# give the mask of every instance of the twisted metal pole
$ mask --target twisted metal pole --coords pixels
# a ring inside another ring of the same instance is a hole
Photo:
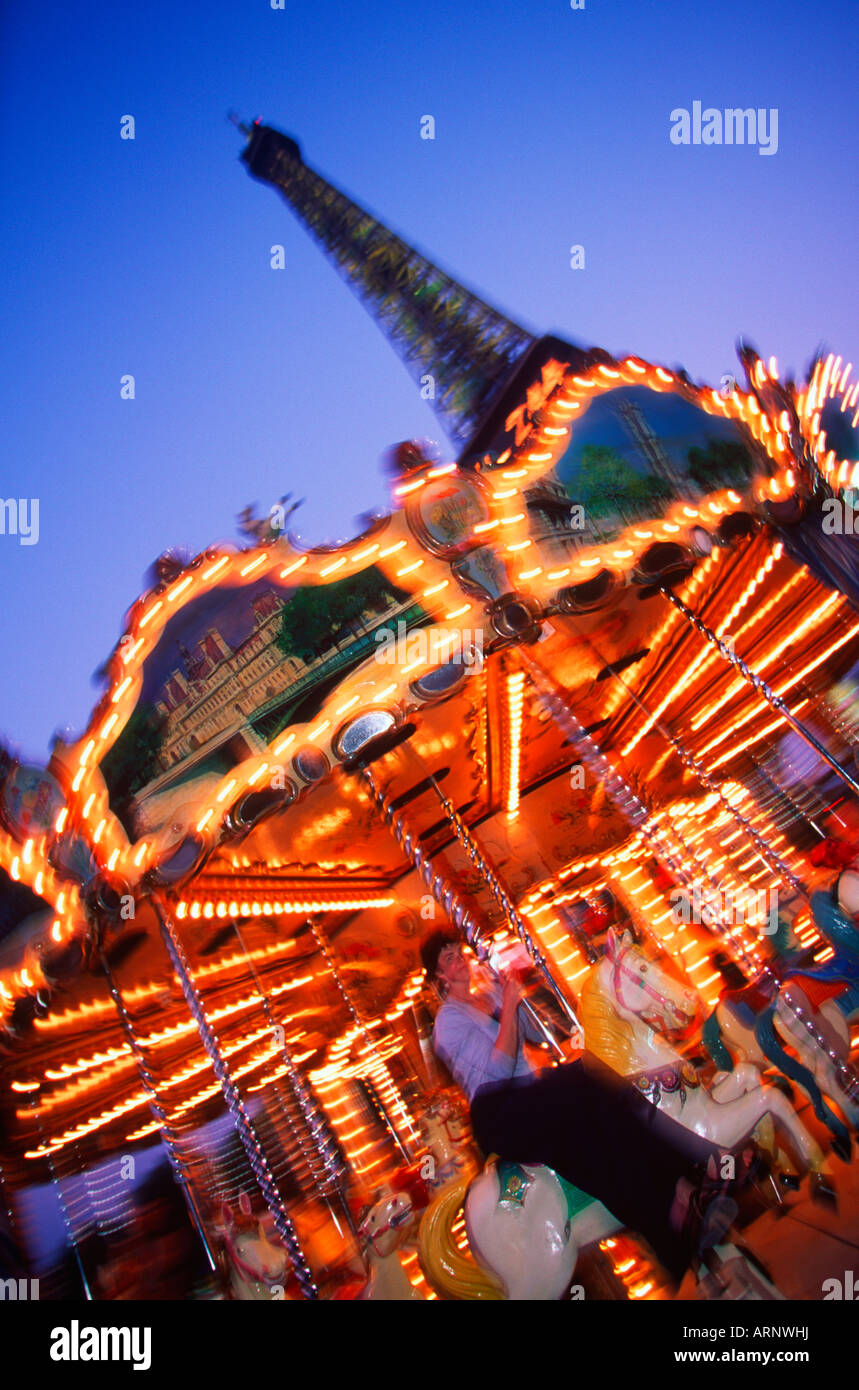
[[[803,738],[853,792],[859,795],[859,784],[815,736],[792,713],[783,699],[775,693],[763,679],[740,657],[677,595],[667,587],[661,586],[659,591],[686,619],[741,675],[756,691],[772,709],[776,711],[793,730]]]
[[[581,1026],[574,1011],[552,976],[546,957],[532,937],[524,918],[483,852],[481,847],[441,788],[435,777],[430,774],[428,779],[436,794],[458,841],[462,846],[509,924],[513,927],[532,961],[562,1009],[571,1027],[580,1032]],[[548,1037],[544,1023],[532,1008],[532,1015],[544,1033]],[[528,1007],[528,1000],[523,1003]]]
[[[570,709],[563,689],[532,656],[520,651],[520,658],[531,676],[545,706],[579,750],[583,761],[601,782],[608,796],[639,833],[654,846],[654,851],[687,890],[694,892],[697,887],[686,866],[660,845],[658,832],[647,824],[650,814],[645,804],[607,759]],[[816,1045],[831,1061],[849,1095],[859,1095],[859,1077],[848,1062],[844,1062],[828,1044],[801,1007],[796,1007],[782,997],[784,1005],[807,1031]],[[765,979],[777,989],[781,982],[767,962],[756,963],[747,954],[742,944],[736,945],[729,940],[727,930],[714,922],[714,931],[726,940],[730,955],[739,956],[751,974]],[[701,870],[718,889],[717,882],[705,865]],[[677,838],[690,855],[689,848],[678,833]]]
[[[685,767],[694,774],[704,788],[718,797],[720,803],[749,838],[768,867],[777,872],[807,903],[809,896],[808,889],[790,867],[759,833],[751,823],[730,801],[724,794],[721,784],[712,777],[697,757],[688,751],[661,720],[653,717],[647,707],[623,677],[612,665],[608,663],[608,668],[623,687],[626,693],[644,715],[652,721],[652,725],[671,746]],[[583,639],[598,658],[605,665],[603,658],[587,637],[583,637],[577,630],[577,636]]]
[[[376,1053],[376,1045],[365,1023],[359,1014],[340,974],[325,935],[318,921],[312,915],[308,920],[313,937],[331,973],[340,994],[353,1021],[363,1036],[368,1047]],[[411,1163],[413,1155],[401,1138],[383,1102],[379,1096],[379,1108],[383,1122],[396,1146],[407,1163]],[[402,1097],[398,1098],[402,1106]]]
[[[418,835],[411,829],[403,813],[393,811],[390,801],[377,785],[370,767],[362,771],[362,777],[370,792],[383,821],[389,828],[396,842],[425,883],[433,898],[444,911],[455,927],[464,934],[469,945],[477,951],[480,935],[486,925],[482,914],[475,904],[470,903],[450,879],[443,876],[418,842]]]
[[[234,922],[233,927],[256,985],[264,1015],[278,1044],[280,1054],[286,1068],[290,1087],[313,1147],[309,1149],[306,1136],[299,1129],[281,1101],[281,1107],[290,1126],[294,1131],[308,1168],[339,1230],[340,1223],[330,1203],[331,1192],[336,1195],[350,1228],[352,1223],[351,1213],[342,1186],[345,1166],[340,1157],[337,1143],[323,1113],[293,1059],[286,1043],[283,1029],[275,1018],[267,992],[246,946],[238,924]],[[319,1171],[320,1165],[325,1175],[320,1178]]]
[[[81,1256],[77,1237],[69,1211],[61,1180],[57,1173],[54,1159],[46,1140],[39,1107],[35,1093],[30,1094],[28,1105],[35,1121],[42,1145],[47,1151],[46,1156],[51,1182],[55,1187],[62,1220],[66,1230],[87,1302],[94,1300],[93,1292]]]
[[[656,858],[663,862],[680,884],[694,894],[699,886],[682,858],[685,853],[722,899],[721,886],[708,867],[673,826],[660,826],[653,824],[650,809],[609,761],[568,706],[566,693],[541,665],[528,655],[520,652],[520,659],[531,677],[543,706],[560,726],[577,750],[582,761],[604,788],[610,800],[649,846]],[[756,974],[760,968],[740,946],[739,951],[748,970]]]
[[[135,1032],[124,1000],[116,982],[104,951],[100,945],[99,954],[111,997],[115,1005],[122,1029],[137,1065],[139,1074],[153,1115],[158,1123],[160,1133],[174,1177],[181,1189],[193,1224],[199,1237],[211,1270],[215,1272],[217,1265],[209,1241],[195,1194],[191,1185],[187,1166],[178,1149],[171,1122],[158,1097],[157,1084],[149,1069],[148,1063]]]
[[[437,871],[431,859],[417,842],[417,837],[411,830],[402,814],[393,811],[389,800],[377,786],[370,769],[363,770],[363,778],[395,839],[421,876],[435,899],[456,927],[463,932],[480,960],[487,960],[489,948],[481,938],[491,930],[488,921],[471,906],[457,888]],[[516,929],[531,959],[542,975],[575,1033],[582,1034],[582,1029],[576,1015],[552,976],[544,956],[534,943],[520,914],[495,877],[495,883],[513,912],[502,907],[506,917]],[[533,1007],[525,1000],[523,1006],[559,1056],[564,1057],[563,1051]],[[470,850],[469,855],[486,883],[491,886],[486,870],[494,877],[478,848],[471,842],[475,858]],[[454,811],[431,775],[429,780],[442,799],[442,804]],[[462,830],[457,828],[457,820],[447,816],[462,844]]]
[[[159,895],[153,894],[152,900],[159,920],[162,938],[179,982],[189,1010],[196,1024],[205,1049],[208,1054],[261,1192],[272,1214],[275,1226],[287,1252],[300,1287],[305,1297],[312,1300],[318,1298],[319,1292],[269,1165],[241,1096],[222,1057],[217,1040],[206,1017],[202,1001],[193,982],[182,944],[165,905]]]

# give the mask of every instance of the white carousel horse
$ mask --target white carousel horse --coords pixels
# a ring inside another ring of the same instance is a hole
[[[422,1294],[410,1284],[399,1257],[399,1248],[414,1230],[416,1213],[408,1194],[404,1192],[388,1193],[382,1195],[365,1214],[360,1223],[358,1233],[369,1269],[369,1280],[358,1297],[363,1300],[422,1300]]]
[[[546,1166],[514,1164],[492,1160],[473,1181],[465,1173],[433,1199],[422,1219],[418,1235],[421,1264],[430,1283],[446,1297],[472,1299],[551,1300],[560,1298],[571,1282],[580,1250],[622,1229],[622,1225],[603,1204],[568,1183]],[[588,1022],[611,1030],[615,1049],[602,1047],[602,1058],[621,1071],[640,1071],[631,1042],[636,1037],[644,1057],[659,1073],[675,1118],[719,1146],[730,1147],[747,1135],[764,1116],[774,1114],[790,1134],[806,1164],[816,1172],[824,1157],[779,1092],[761,1086],[758,1074],[751,1068],[738,1080],[728,1077],[723,1100],[712,1098],[697,1084],[697,1075],[682,1060],[639,1016],[645,1009],[667,1029],[689,1024],[695,1013],[695,996],[648,962],[628,933],[612,938],[624,971],[634,972],[633,999],[624,1002],[622,1018],[608,994],[594,984],[583,1019],[589,1047]],[[722,1289],[730,1286],[732,1296],[780,1299],[772,1284],[758,1276],[734,1246],[720,1246],[719,1257],[730,1275],[716,1279]],[[464,1206],[469,1255],[458,1248],[454,1233],[457,1212]],[[687,1097],[698,1096],[684,1115]]]
[[[644,1096],[676,1122],[723,1149],[733,1149],[768,1116],[785,1133],[801,1162],[818,1184],[824,1161],[823,1152],[799,1119],[787,1098],[777,1088],[763,1084],[757,1068],[747,1062],[717,1075],[709,1090],[702,1085],[695,1070],[666,1040],[662,1033],[689,1027],[697,1011],[697,997],[643,953],[628,930],[621,934],[610,930],[603,959],[594,967],[581,994],[581,1015],[588,1049],[633,1084]]]
[[[476,1178],[463,1175],[433,1199],[422,1218],[418,1236],[421,1267],[433,1288],[445,1298],[465,1300],[556,1301],[563,1297],[572,1282],[580,1251],[624,1229],[602,1203],[564,1182],[548,1167],[504,1163],[492,1158]],[[698,1273],[699,1296],[714,1300],[782,1301],[783,1296],[746,1254],[729,1244],[715,1246]],[[457,1213],[464,1207],[468,1249],[461,1249],[455,1238]]]
[[[436,1167],[427,1185],[436,1195],[421,1222],[418,1239],[421,1264],[432,1286],[450,1298],[558,1300],[570,1284],[580,1249],[621,1229],[621,1224],[598,1202],[564,1183],[546,1166],[523,1166],[490,1162],[476,1178],[472,1158],[466,1146],[467,1131],[462,1100],[444,1090],[432,1099],[421,1116],[421,1126]],[[453,1232],[456,1214],[465,1199],[469,1246],[480,1267],[458,1250]],[[568,1195],[577,1194],[576,1210],[571,1210]]]
[[[761,1040],[761,1015],[766,1009],[766,1001],[761,1001],[761,1011],[747,1012],[743,1007],[742,993],[721,1001],[712,1017],[715,1028],[708,1029],[708,1048],[718,1063],[720,1054],[716,1049],[721,1044],[740,1065],[751,1065],[763,1071],[776,1066],[807,1090],[812,1082],[825,1097],[839,1108],[854,1128],[859,1128],[859,1107],[842,1086],[838,1068],[829,1053],[822,1050],[797,1016],[797,1009],[813,1020],[817,1034],[823,1037],[840,1062],[845,1063],[849,1060],[850,1044],[849,1023],[835,1002],[827,1001],[814,1008],[798,982],[779,991],[772,1006],[772,1019],[782,1040],[795,1050],[800,1064],[810,1078],[810,1082],[777,1055],[770,1045],[765,1052]],[[819,1103],[814,1107],[820,1118],[833,1130],[833,1147],[844,1159],[849,1159],[850,1150],[838,1128],[838,1120],[830,1112],[820,1115]],[[718,1029],[718,1043],[712,1045]]]
[[[289,1267],[287,1254],[283,1246],[274,1244],[268,1239],[261,1220],[251,1225],[251,1209],[246,1195],[242,1194],[239,1205],[246,1222],[240,1227],[230,1205],[224,1203],[222,1209],[224,1225],[224,1247],[227,1260],[232,1296],[239,1301],[284,1300]]]
[[[431,1284],[445,1296],[457,1298],[532,1300],[559,1299],[571,1281],[579,1252],[585,1246],[621,1229],[620,1223],[597,1201],[580,1193],[576,1211],[572,1211],[566,1195],[578,1191],[565,1184],[547,1167],[504,1164],[493,1159],[477,1177],[467,1142],[468,1134],[464,1104],[459,1094],[448,1089],[435,1093],[421,1115],[421,1128],[435,1169],[427,1178],[429,1190],[435,1194],[420,1224],[418,1242],[421,1265]],[[456,1215],[464,1201],[469,1246],[479,1264],[458,1250],[453,1230]]]
[[[420,1263],[431,1285],[445,1297],[459,1299],[528,1301],[561,1299],[572,1280],[580,1250],[622,1229],[622,1225],[601,1203],[565,1183],[548,1167],[500,1163],[492,1159],[472,1181],[468,1172],[443,1190],[429,1205],[419,1227]],[[455,1217],[464,1203],[470,1256],[459,1249],[454,1236]]]

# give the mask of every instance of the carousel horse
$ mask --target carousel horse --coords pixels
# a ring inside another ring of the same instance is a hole
[[[664,1033],[688,1029],[697,1012],[697,997],[646,956],[627,929],[621,934],[613,930],[608,933],[605,954],[589,976],[581,995],[581,1017],[588,1049],[635,1086],[638,1091],[673,1120],[723,1149],[734,1149],[768,1118],[786,1134],[820,1194],[829,1194],[829,1186],[821,1176],[824,1154],[801,1122],[787,1099],[777,1088],[762,1084],[758,1069],[747,1063],[717,1075],[710,1087],[703,1086],[696,1071],[666,1040]]]
[[[223,1203],[224,1246],[233,1298],[240,1301],[284,1300],[289,1271],[289,1264],[286,1249],[269,1241],[261,1221],[253,1221],[250,1204],[246,1194],[242,1193],[239,1202],[242,1217],[238,1219],[228,1203]]]
[[[369,1279],[358,1297],[362,1300],[383,1300],[388,1301],[421,1300],[423,1296],[410,1283],[399,1257],[399,1248],[413,1232],[417,1213],[408,1191],[384,1192],[367,1211],[360,1222],[358,1231],[363,1253],[369,1268]]]
[[[580,1251],[625,1229],[603,1204],[566,1181],[548,1167],[504,1162],[493,1157],[476,1177],[467,1172],[432,1199],[421,1221],[418,1236],[420,1263],[430,1285],[445,1298],[465,1300],[556,1301],[564,1297],[573,1279]],[[715,1244],[707,1250],[697,1271],[699,1296],[721,1300],[781,1301],[782,1297],[760,1266],[732,1244]],[[455,1240],[458,1213],[464,1208],[467,1250]]]
[[[572,1281],[580,1249],[623,1229],[622,1224],[599,1202],[563,1180],[549,1167],[505,1163],[493,1158],[475,1178],[468,1172],[442,1190],[429,1204],[419,1227],[420,1264],[430,1284],[445,1297],[455,1299],[532,1301],[561,1299]],[[453,1234],[457,1215],[464,1204],[470,1255],[459,1248]]]
[[[809,898],[814,922],[833,950],[833,958],[823,964],[806,964],[806,953],[785,949],[786,928],[782,923],[773,941],[779,956],[769,978],[760,977],[739,990],[727,992],[701,1030],[704,1043],[716,1065],[730,1071],[736,1058],[762,1068],[775,1067],[807,1092],[816,1116],[833,1134],[833,1150],[847,1162],[851,1153],[850,1133],[833,1107],[837,1106],[852,1127],[859,1125],[859,1103],[844,1090],[836,1062],[847,1063],[850,1049],[849,1023],[859,1017],[859,931],[855,922],[859,905],[859,873],[849,868],[840,874],[831,892],[816,891]],[[811,1034],[802,1019],[810,1019],[826,1046],[825,1051]],[[786,1053],[783,1041],[795,1050],[798,1060]]]
[[[432,1170],[424,1174],[425,1180],[433,1191],[445,1185],[460,1175],[467,1162],[463,1143],[467,1136],[467,1120],[463,1103],[458,1093],[449,1089],[438,1092],[431,1097],[421,1116],[420,1127],[428,1157],[432,1159]]]
[[[413,1238],[417,1214],[425,1209],[433,1194],[458,1177],[468,1165],[466,1142],[468,1136],[467,1113],[460,1095],[449,1088],[433,1093],[420,1118],[423,1146],[416,1162],[393,1173],[389,1185],[362,1216],[358,1229],[363,1257],[369,1268],[369,1279],[358,1295],[359,1299],[389,1300],[420,1299],[420,1295],[408,1280],[400,1259],[400,1249]]]

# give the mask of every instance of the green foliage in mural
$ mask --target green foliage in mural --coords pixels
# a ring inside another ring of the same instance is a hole
[[[364,624],[368,615],[383,612],[395,602],[404,602],[408,596],[384,577],[376,567],[371,567],[361,573],[328,585],[306,585],[299,588],[281,610],[281,624],[276,639],[277,646],[286,655],[293,655],[304,661],[311,661],[335,643],[357,633]]]
[[[659,511],[664,501],[673,496],[670,487],[664,480],[653,474],[641,474],[631,467],[621,455],[609,446],[588,444],[582,448],[580,472],[575,487],[576,501],[584,507],[587,515],[601,517],[618,514],[622,517]]]
[[[737,441],[714,438],[703,448],[694,445],[688,450],[689,476],[706,493],[721,487],[743,487],[752,475],[754,468],[752,457],[743,444]]]
[[[157,761],[166,722],[151,703],[141,703],[134,710],[123,732],[101,761],[101,770],[111,794],[112,803],[119,814],[133,795],[159,774],[160,768]]]

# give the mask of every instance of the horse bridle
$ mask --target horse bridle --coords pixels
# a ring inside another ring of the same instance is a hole
[[[273,1280],[269,1280],[263,1271],[247,1263],[238,1251],[233,1236],[227,1236],[225,1242],[229,1258],[236,1270],[246,1281],[270,1288],[276,1285],[280,1286],[279,1278],[276,1274]],[[286,1266],[286,1256],[284,1251],[284,1261],[280,1273],[282,1279]]]
[[[615,997],[624,1009],[630,1007],[624,999],[622,991],[622,977],[634,978],[638,987],[649,997],[662,1005],[669,1001],[645,979],[641,973],[632,970],[624,965],[624,956],[634,949],[634,944],[630,944],[615,949],[612,955],[612,986]],[[630,1010],[637,1013],[644,1023],[658,1031],[659,1027],[666,1028],[666,1021],[660,1013],[648,1015],[636,1010]]]
[[[390,1217],[385,1225],[380,1227],[365,1237],[374,1251],[380,1258],[384,1258],[381,1251],[376,1247],[376,1241],[390,1230],[397,1230],[406,1224],[413,1214],[413,1209],[410,1204],[398,1214]]]

